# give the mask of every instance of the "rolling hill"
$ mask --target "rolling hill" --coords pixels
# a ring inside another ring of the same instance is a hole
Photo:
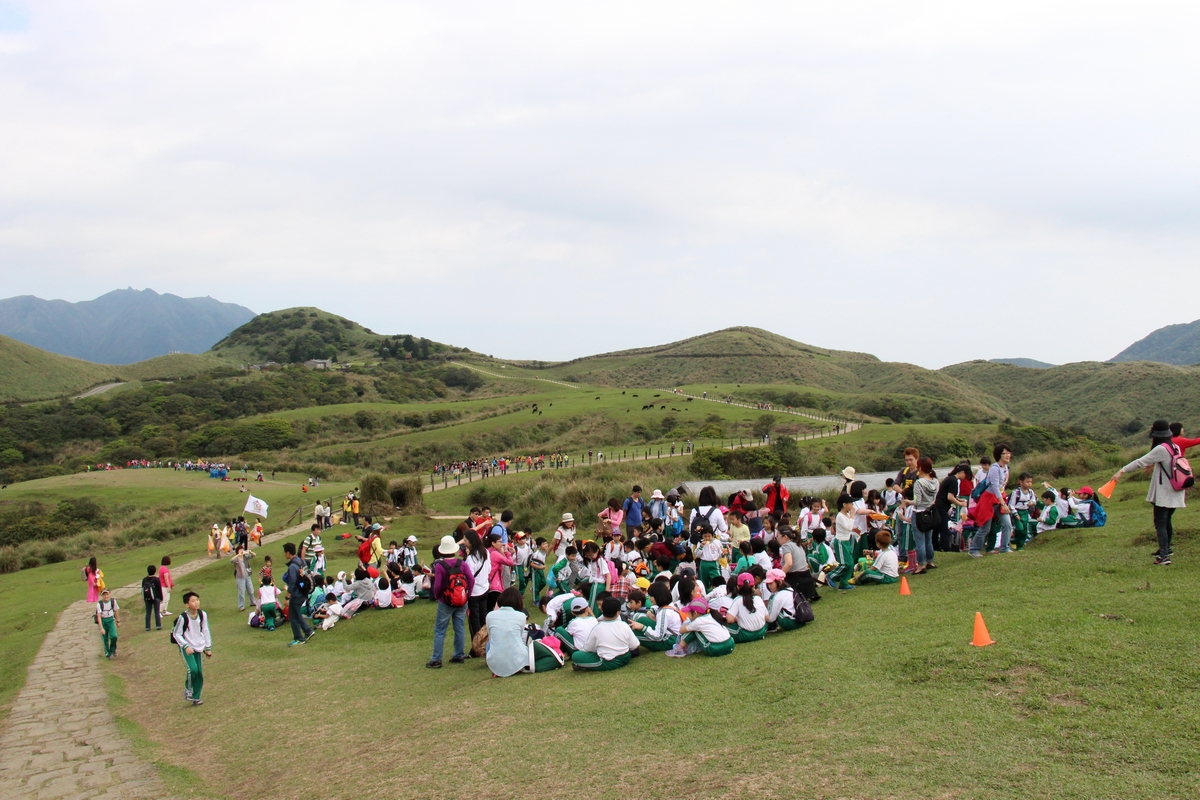
[[[1009,416],[1023,421],[1083,430],[1094,436],[1131,441],[1143,440],[1151,422],[1159,418],[1182,422],[1189,431],[1200,426],[1200,367],[1183,367],[1144,361],[1125,363],[1084,362],[1037,370],[982,361],[973,361],[943,368],[940,372],[996,398]]]
[[[1200,365],[1200,319],[1187,324],[1170,325],[1156,330],[1112,358],[1111,362],[1151,361],[1179,365]]]
[[[119,368],[97,364],[48,352],[0,335],[0,402],[6,402],[50,398],[83,391],[97,385],[120,380]]]
[[[53,353],[103,364],[125,365],[176,352],[196,354],[203,352],[233,329],[254,317],[254,312],[242,306],[218,301],[212,298],[182,298],[174,295],[129,289],[110,292],[94,300],[75,303],[22,296],[0,300],[0,334]]]
[[[990,363],[1005,364],[1027,368],[1036,369],[1045,369],[1054,367],[1056,365],[1034,359],[1026,358],[997,358],[995,359],[989,359]]]
[[[242,363],[294,363],[314,359],[335,359],[342,362],[381,359],[424,360],[471,352],[463,348],[458,348],[409,335],[386,335],[378,334],[348,319],[311,307],[299,307],[261,314],[231,332],[212,347],[210,354]]]

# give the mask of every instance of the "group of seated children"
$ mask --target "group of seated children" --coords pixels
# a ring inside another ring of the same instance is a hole
[[[642,651],[659,651],[676,658],[702,652],[714,658],[732,653],[736,644],[762,640],[769,633],[795,630],[814,618],[807,600],[788,584],[784,571],[756,564],[726,580],[718,579],[709,591],[692,567],[684,566],[677,575],[666,571],[658,573],[645,591],[639,588],[629,590],[623,600],[609,591],[601,591],[592,603],[578,590],[564,590],[559,594],[542,596],[537,603],[547,615],[540,634],[557,638],[563,652],[570,655],[575,670],[606,671],[622,667]]]

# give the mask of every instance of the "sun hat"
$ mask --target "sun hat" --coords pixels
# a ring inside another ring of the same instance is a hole
[[[771,582],[782,583],[786,581],[786,575],[782,570],[773,568],[767,571],[765,578],[766,582]]]
[[[575,521],[572,513],[567,512],[562,515],[561,521],[565,523],[566,522],[573,522]]]
[[[441,555],[455,555],[459,550],[459,546],[452,536],[447,535],[442,538],[437,550]]]
[[[576,597],[571,600],[570,607],[573,614],[578,614],[584,612],[589,608],[588,601],[581,597]]]
[[[1149,433],[1150,439],[1168,439],[1172,438],[1172,432],[1169,423],[1164,420],[1156,420],[1152,425]]]
[[[743,572],[737,576],[737,586],[740,588],[745,585],[754,585],[754,576],[748,572]]]
[[[654,489],[651,495],[651,499],[660,500],[665,499],[661,490],[659,489]]]
[[[853,481],[856,476],[856,469],[850,466],[848,466],[842,470],[841,475],[845,480],[849,481]]]
[[[672,577],[672,573],[668,571],[661,571],[655,575],[654,578],[656,580],[663,577],[667,578],[668,580]]]
[[[405,540],[406,543],[413,542],[411,543],[415,543],[419,540],[418,539],[415,535],[409,535]]]
[[[344,571],[339,571],[336,576],[338,581],[344,582],[347,577],[347,573]]]

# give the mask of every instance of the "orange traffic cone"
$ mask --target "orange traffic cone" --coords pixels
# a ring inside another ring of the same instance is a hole
[[[1110,499],[1113,492],[1116,486],[1117,481],[1114,478],[1107,483],[1098,490],[1098,493],[1108,499]]]
[[[900,586],[899,593],[902,596],[907,596],[911,595],[911,591],[905,576],[901,576]]]
[[[977,647],[987,646],[995,643],[990,636],[981,613],[976,611],[973,638],[970,644]]]

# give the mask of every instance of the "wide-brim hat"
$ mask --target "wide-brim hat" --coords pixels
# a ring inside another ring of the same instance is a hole
[[[1156,420],[1152,425],[1149,434],[1150,438],[1155,439],[1170,439],[1173,435],[1168,422],[1164,420]]]
[[[655,488],[651,495],[651,499],[658,500],[665,499],[663,494],[661,490]]]
[[[440,554],[445,555],[455,555],[459,550],[459,544],[454,540],[453,536],[448,535],[443,537],[437,549]]]
[[[561,521],[564,523],[569,522],[574,522],[575,520],[572,513],[567,512],[562,515]]]
[[[842,470],[841,475],[845,480],[849,481],[853,481],[856,476],[856,469],[850,466],[848,466]]]

